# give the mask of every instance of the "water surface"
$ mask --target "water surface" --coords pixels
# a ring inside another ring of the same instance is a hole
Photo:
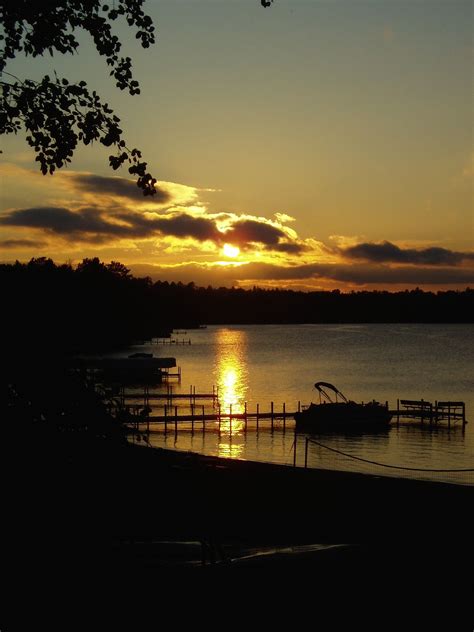
[[[208,392],[218,385],[222,409],[243,412],[246,403],[249,410],[269,410],[272,400],[276,411],[285,403],[287,411],[296,410],[299,402],[303,405],[318,400],[313,387],[315,381],[328,381],[336,385],[347,397],[356,401],[388,401],[390,408],[396,408],[397,399],[456,400],[466,401],[468,421],[472,417],[474,406],[473,360],[474,356],[474,327],[470,325],[397,324],[343,325],[312,325],[215,326],[180,334],[174,337],[191,339],[192,345],[144,345],[136,350],[151,351],[156,355],[175,356],[182,370],[182,384],[172,383],[175,391],[189,392],[191,384],[199,392]],[[390,429],[383,434],[327,435],[316,437],[319,443],[362,458],[391,465],[431,469],[474,468],[474,424],[467,424],[464,432],[458,424],[448,430],[446,424],[430,430],[429,426],[401,425],[392,422]],[[258,434],[253,423],[245,431],[244,424],[234,421],[231,428],[225,423],[217,432],[217,424],[210,424],[204,434],[197,424],[193,434],[189,428],[178,433],[153,432],[150,439],[153,445],[208,454],[289,464],[293,462],[293,422],[288,421],[284,432],[280,422],[271,433],[268,422],[261,423]],[[390,469],[356,461],[311,443],[308,456],[308,466],[446,481],[474,485],[474,473],[440,473]],[[297,444],[297,465],[304,465],[304,437],[299,437]]]

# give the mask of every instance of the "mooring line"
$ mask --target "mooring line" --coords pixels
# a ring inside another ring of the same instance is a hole
[[[335,452],[344,456],[350,458],[365,462],[371,464],[389,468],[408,470],[413,471],[436,472],[451,473],[462,472],[474,472],[474,468],[450,469],[439,469],[417,468],[405,466],[399,466],[386,464],[369,460],[364,458],[349,454],[337,449],[332,448],[317,441],[313,439],[307,439],[308,442],[313,443],[328,450]]]

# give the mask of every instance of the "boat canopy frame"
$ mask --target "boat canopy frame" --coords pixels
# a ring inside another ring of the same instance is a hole
[[[325,382],[315,382],[314,387],[318,390],[319,394],[320,404],[324,401],[328,403],[338,403],[338,396],[345,403],[349,403],[349,402],[342,392],[333,385],[329,383]],[[333,391],[335,398],[335,402],[328,391]]]

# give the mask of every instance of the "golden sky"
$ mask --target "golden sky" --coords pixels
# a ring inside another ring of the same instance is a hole
[[[124,262],[137,274],[204,285],[282,286],[300,289],[461,288],[474,284],[472,73],[472,5],[470,1],[340,0],[328,1],[278,0],[266,11],[255,1],[228,2],[149,1],[146,7],[159,29],[154,49],[142,50],[127,38],[127,28],[118,29],[143,91],[133,98],[116,90],[104,64],[84,37],[78,56],[11,61],[10,73],[37,78],[54,68],[60,76],[87,80],[115,109],[129,144],[140,148],[159,184],[154,200],[143,198],[125,170],[114,172],[108,168],[108,150],[96,145],[78,150],[70,167],[45,178],[35,169],[34,155],[21,136],[2,138],[0,213],[0,259],[4,261],[50,255],[55,261],[76,261],[92,256]]]

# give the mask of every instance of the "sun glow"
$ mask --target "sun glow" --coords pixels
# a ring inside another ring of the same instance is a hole
[[[219,390],[220,411],[222,416],[219,456],[238,456],[241,447],[239,443],[231,443],[232,439],[237,437],[246,429],[243,419],[234,418],[231,420],[229,416],[233,414],[242,414],[245,409],[245,400],[247,389],[247,370],[245,362],[246,344],[246,335],[243,331],[227,329],[217,331],[216,341],[216,363],[214,372]]]
[[[222,251],[224,255],[228,257],[233,258],[237,257],[240,253],[240,249],[238,247],[225,243],[223,247]]]

